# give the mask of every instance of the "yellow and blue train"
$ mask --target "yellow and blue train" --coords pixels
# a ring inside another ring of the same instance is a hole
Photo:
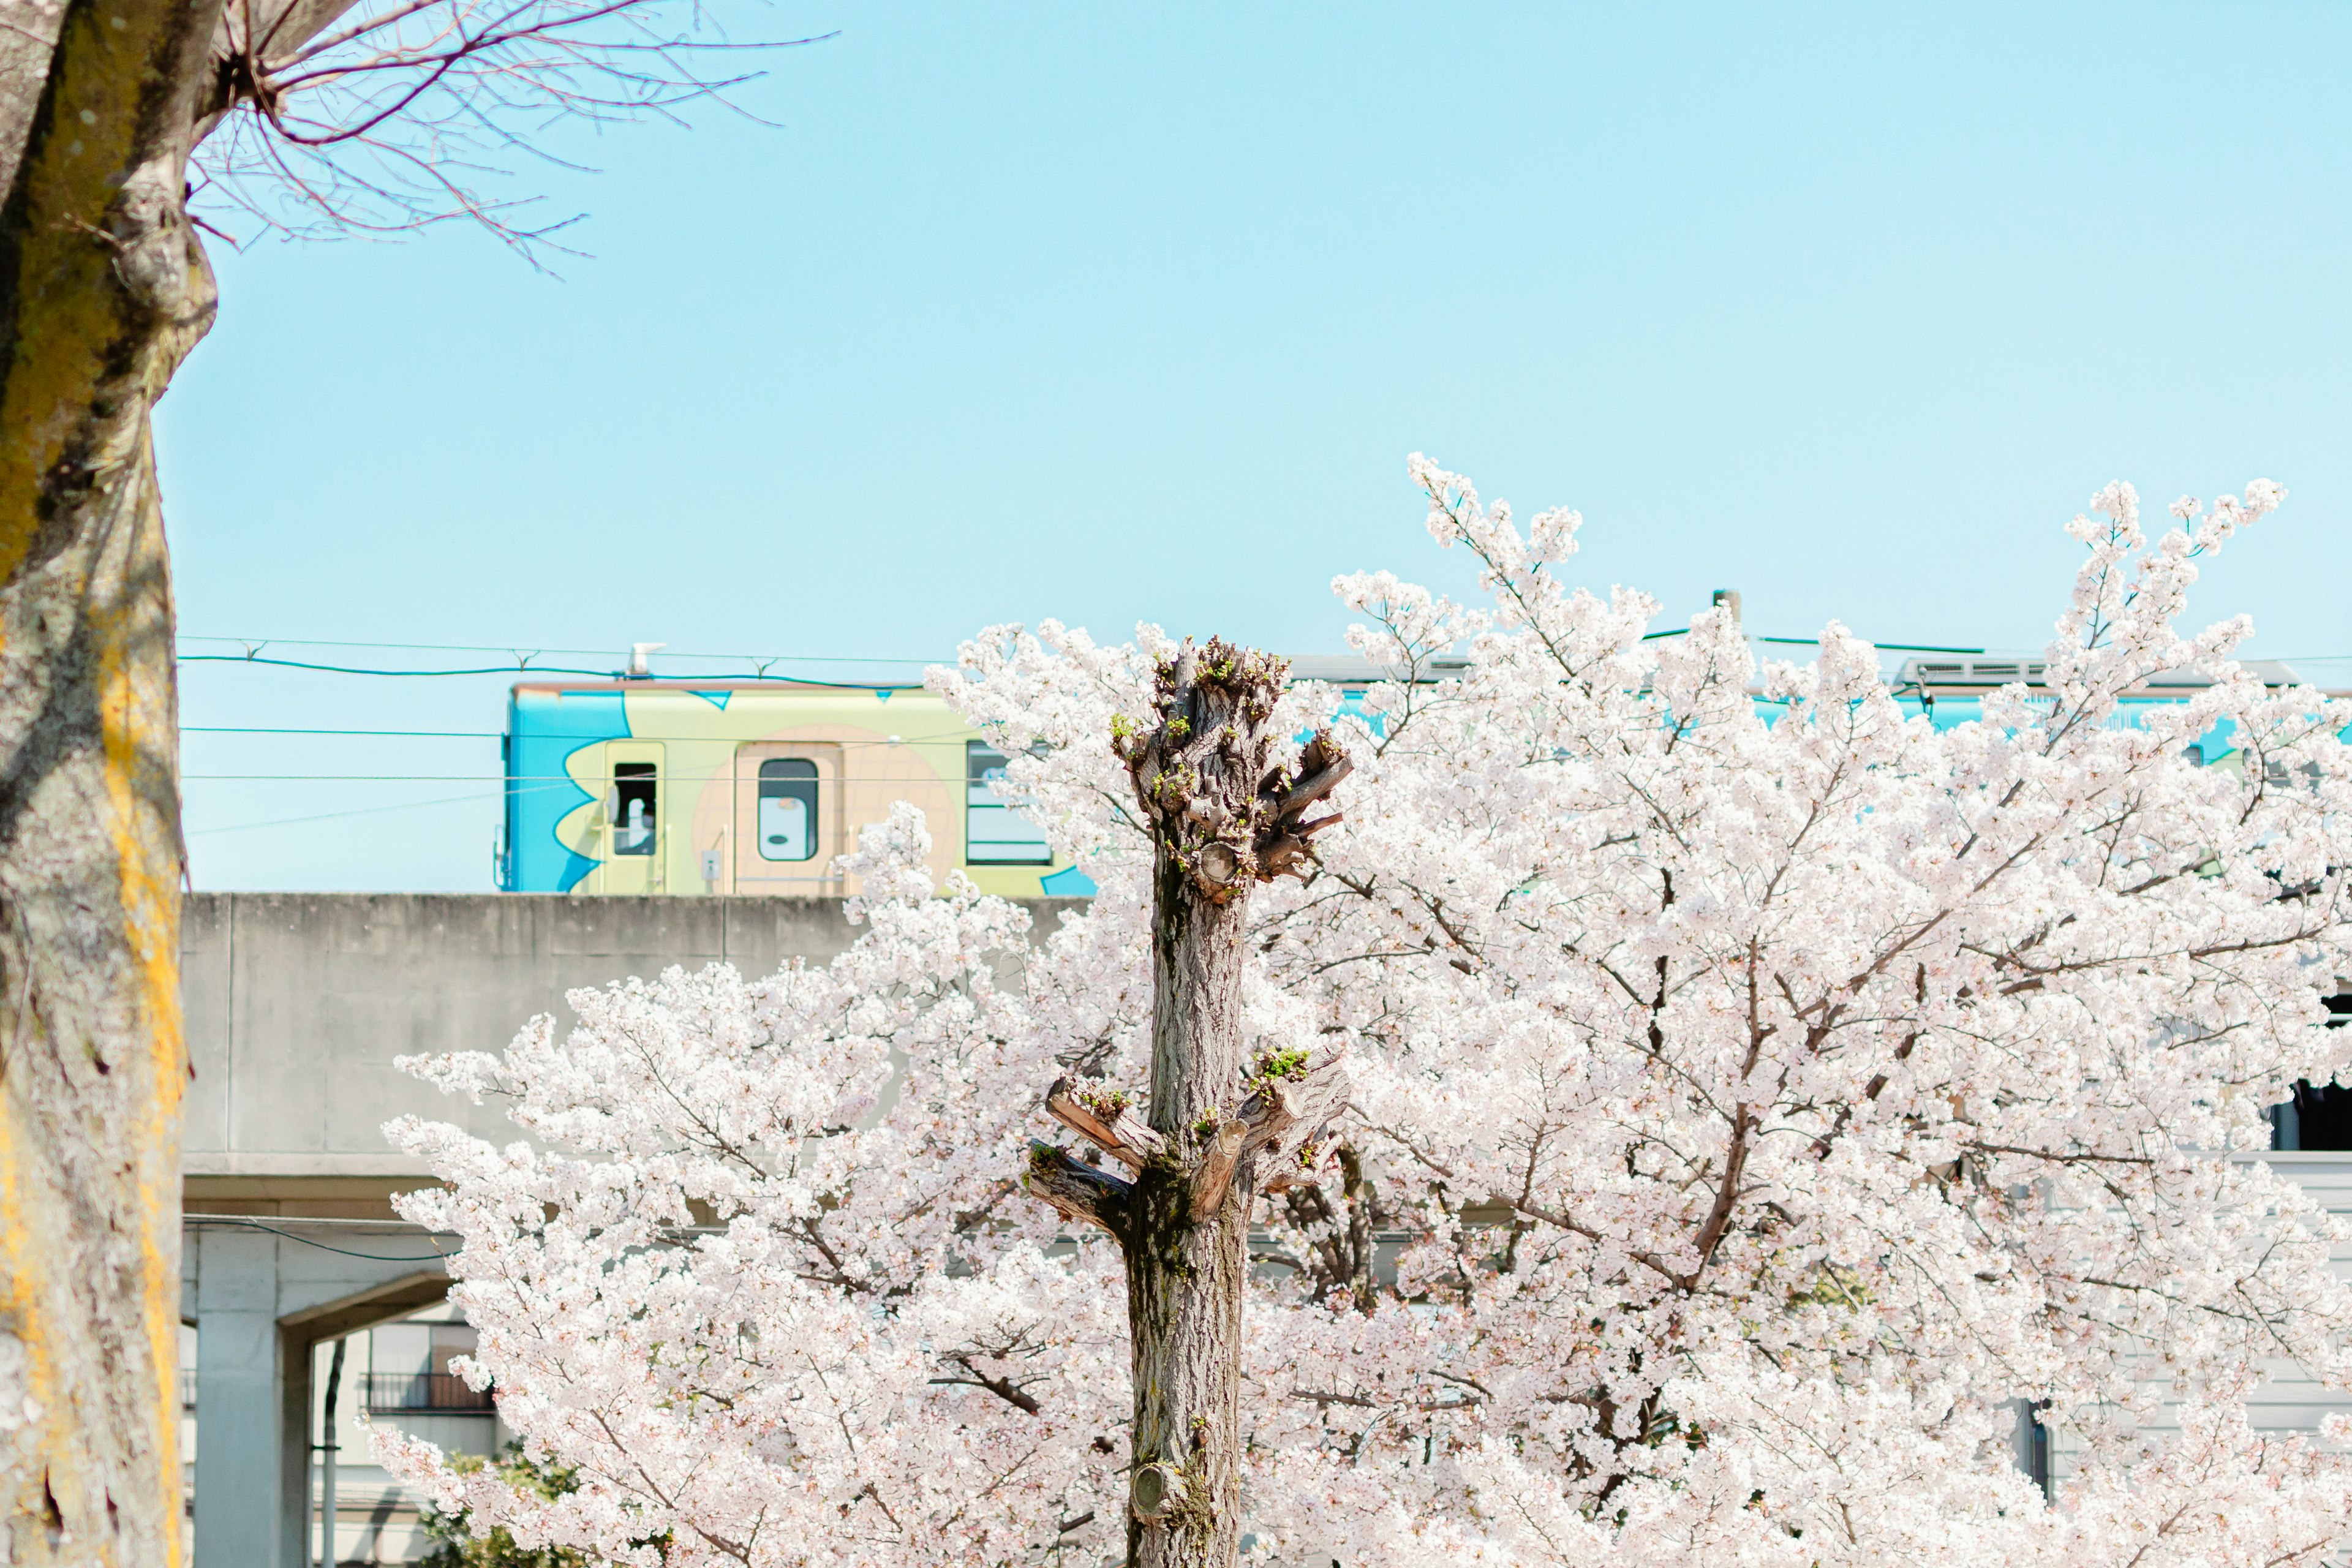
[[[1006,760],[948,705],[919,687],[782,681],[616,679],[520,682],[512,688],[503,743],[506,787],[498,885],[509,891],[688,896],[757,892],[837,897],[851,891],[832,863],[855,845],[856,832],[903,798],[923,807],[934,838],[933,875],[961,868],[983,890],[1011,897],[1087,896],[1095,889],[1085,874],[1055,858],[1042,832],[993,788]],[[1946,727],[1977,717],[1988,689],[2015,680],[2038,685],[2042,668],[2031,660],[1912,659],[1895,679],[1904,707]],[[1333,681],[1351,704],[1378,673],[1360,659],[1294,659],[1293,677]],[[2126,700],[2116,721],[2129,723],[2149,705],[2179,702],[2201,679],[2158,680]],[[2216,732],[2200,747],[2200,762],[2229,761],[2227,735]],[[2272,685],[2293,681],[2284,666],[2255,666]],[[1459,671],[1458,660],[1431,669],[1440,679]]]
[[[943,702],[918,687],[628,679],[517,683],[511,689],[503,747],[506,786],[498,884],[507,891],[686,896],[743,893],[840,896],[848,890],[834,859],[855,847],[856,832],[903,798],[923,808],[934,838],[933,875],[961,867],[984,890],[1012,897],[1082,896],[1094,890],[1084,874],[1055,859],[1039,829],[992,789],[1005,759]]]

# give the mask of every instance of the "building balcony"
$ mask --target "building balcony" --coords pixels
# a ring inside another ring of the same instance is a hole
[[[488,1413],[495,1408],[489,1390],[476,1391],[455,1374],[437,1373],[411,1373],[370,1372],[363,1376],[361,1393],[366,1409],[371,1413],[426,1412]]]

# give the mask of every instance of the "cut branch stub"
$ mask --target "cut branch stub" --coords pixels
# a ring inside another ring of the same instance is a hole
[[[1296,1077],[1268,1077],[1244,1101],[1236,1119],[1223,1121],[1207,1142],[1192,1175],[1192,1215],[1197,1223],[1214,1212],[1239,1172],[1252,1190],[1276,1191],[1296,1184],[1295,1160],[1299,1150],[1335,1117],[1344,1101],[1348,1082],[1344,1056],[1336,1056]],[[1263,1184],[1248,1179],[1261,1171],[1267,1174]]]
[[[1138,1172],[1166,1147],[1166,1141],[1139,1117],[1123,1100],[1111,1107],[1098,1101],[1090,1104],[1070,1078],[1057,1079],[1045,1095],[1045,1108],[1054,1118],[1090,1140],[1108,1154]]]
[[[1184,873],[1212,902],[1227,902],[1249,884],[1288,873],[1304,877],[1314,836],[1341,820],[1336,810],[1309,822],[1304,813],[1330,795],[1352,767],[1327,730],[1316,732],[1293,767],[1276,767],[1274,761],[1278,736],[1270,721],[1287,673],[1286,660],[1216,639],[1196,651],[1190,642],[1158,668],[1155,692],[1156,729],[1141,733],[1121,720],[1114,724],[1113,747],[1128,767],[1140,808]]]
[[[1224,1197],[1245,1146],[1248,1129],[1241,1121],[1227,1121],[1219,1125],[1206,1145],[1193,1173],[1191,1215],[1195,1224],[1213,1214]]]
[[[1313,836],[1344,820],[1338,809],[1309,822],[1303,818],[1307,807],[1328,797],[1352,771],[1352,763],[1339,751],[1328,730],[1316,732],[1302,752],[1297,770],[1297,782],[1282,788],[1283,774],[1272,774],[1261,784],[1261,796],[1271,796],[1272,820],[1260,833],[1258,847],[1259,874],[1265,880],[1287,872],[1304,878],[1298,863],[1310,858]]]
[[[1069,1219],[1097,1225],[1116,1236],[1124,1236],[1133,1191],[1129,1184],[1071,1158],[1064,1150],[1042,1142],[1032,1142],[1024,1184],[1030,1194],[1048,1204]]]
[[[1138,1169],[1167,1149],[1166,1140],[1138,1115],[1132,1106],[1122,1106],[1110,1124],[1109,1130],[1123,1150],[1122,1158],[1127,1159]]]
[[[1244,1152],[1257,1189],[1270,1194],[1297,1184],[1302,1176],[1297,1159],[1307,1143],[1318,1141],[1344,1106],[1349,1082],[1346,1057],[1336,1055],[1295,1079],[1269,1079],[1244,1103],[1239,1115],[1253,1129]]]
[[[1137,1519],[1148,1521],[1167,1518],[1176,1512],[1183,1488],[1181,1472],[1174,1466],[1163,1461],[1156,1461],[1137,1467],[1131,1484],[1131,1509]]]

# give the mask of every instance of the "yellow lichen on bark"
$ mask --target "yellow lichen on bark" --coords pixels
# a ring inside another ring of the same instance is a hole
[[[43,1282],[30,1233],[11,1116],[0,1108],[0,1266],[5,1268],[7,1322],[0,1333],[16,1341],[14,1352],[0,1360],[0,1436],[19,1426],[58,1421],[56,1383],[45,1331],[46,1315],[38,1310]]]
[[[187,1073],[176,984],[180,863],[171,588],[149,434],[152,405],[211,319],[212,280],[181,206],[193,111],[219,14],[218,0],[71,0],[0,237],[0,1329],[22,1344],[16,1423],[0,1408],[0,1560],[32,1563],[177,1564],[182,1554],[177,1387],[180,1102]]]
[[[46,519],[42,490],[59,461],[91,434],[93,405],[126,331],[125,292],[110,275],[118,240],[104,226],[124,176],[147,153],[143,111],[155,60],[182,7],[84,0],[69,11],[53,65],[50,106],[22,174],[23,213],[16,242],[13,350],[0,402],[0,583],[15,578]]]
[[[123,924],[141,993],[140,1020],[149,1037],[147,1124],[139,1145],[149,1155],[138,1182],[142,1226],[140,1239],[148,1335],[156,1369],[157,1432],[163,1470],[176,1494],[179,1476],[177,1377],[179,1308],[177,1161],[160,1157],[177,1149],[180,1109],[187,1068],[178,975],[179,921],[176,812],[156,821],[155,802],[176,800],[177,781],[169,768],[156,778],[152,753],[139,743],[175,729],[176,718],[170,690],[155,691],[156,661],[133,658],[141,635],[169,634],[167,603],[165,626],[142,628],[136,605],[125,617],[105,613],[92,617],[100,641],[100,712]],[[163,573],[160,499],[153,494],[152,449],[142,430],[141,470],[150,479],[132,506],[156,512],[152,537],[159,557],[152,568]],[[164,1537],[165,1563],[178,1568],[183,1540],[175,1528]],[[160,667],[168,683],[171,666]]]

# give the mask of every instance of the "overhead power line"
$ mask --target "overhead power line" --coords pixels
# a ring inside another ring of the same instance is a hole
[[[216,663],[260,666],[355,676],[412,678],[570,675],[602,679],[646,679],[656,678],[629,677],[615,669],[525,665],[436,668],[394,668],[338,665],[264,657],[257,654],[234,655],[177,655],[178,664]],[[855,690],[887,689],[919,689],[921,683],[898,681],[843,681],[787,675],[768,675],[762,668],[749,675],[738,673],[703,673],[663,679],[667,679],[727,681],[762,681]]]
[[[1925,652],[1929,653],[1982,655],[1987,652],[1987,648],[1972,647],[1951,647],[1892,643],[1875,643],[1869,645],[1880,651]],[[1757,637],[1754,640],[1767,644],[1805,646],[1820,646],[1822,639],[1818,637]]]
[[[261,773],[184,773],[184,782],[322,782],[379,784],[458,782],[483,784],[545,784],[581,783],[571,775],[463,774],[426,774]],[[929,772],[901,775],[859,775],[856,784],[923,783],[946,783],[952,786],[956,781],[942,779]],[[605,782],[602,773],[591,775],[593,782]],[[624,742],[630,737],[614,737]]]
[[[503,731],[468,731],[407,730],[367,730],[326,728],[182,725],[182,734],[199,733],[311,735],[359,737],[503,739]]]
[[[183,733],[301,735],[351,738],[459,738],[479,740],[502,740],[508,738],[503,731],[416,731],[286,727],[183,726]],[[566,734],[525,734],[524,741],[535,743],[572,742],[577,748],[609,742],[636,741],[668,743],[742,743],[746,738],[705,734],[695,735],[634,732],[621,735],[584,736]],[[862,741],[831,741],[815,742],[836,749],[864,749],[929,743],[971,737],[972,731],[959,729],[948,731],[891,736]]]
[[[225,1227],[257,1231],[337,1255],[373,1261],[395,1263],[417,1263],[446,1259],[448,1254],[437,1249],[428,1254],[415,1256],[365,1253],[334,1246],[249,1217],[209,1215],[184,1215],[184,1223],[194,1228]],[[417,1237],[429,1244],[435,1237],[453,1233],[420,1231]]]
[[[548,652],[593,653],[600,650],[504,649],[446,645],[446,651],[506,651],[517,659],[513,664],[439,668],[392,668],[338,664],[265,656],[258,651],[267,642],[253,642],[240,654],[180,654],[178,663],[244,665],[362,677],[415,679],[564,676],[614,681],[767,683],[845,690],[920,690],[922,682],[885,679],[849,680],[769,671],[777,664],[861,664],[928,667],[947,661],[899,658],[668,653],[667,660],[738,660],[754,666],[751,671],[699,671],[661,676],[630,676],[623,669],[530,663]],[[1993,650],[1983,647],[1877,642],[1867,645],[1880,652],[1982,656]],[[445,645],[328,644],[286,639],[288,646],[346,647],[391,650],[444,648]],[[1776,646],[1819,647],[1821,638],[1751,636],[1749,641]],[[2282,663],[2352,662],[2352,654],[2283,656]],[[1644,633],[1643,642],[1688,635],[1688,626]],[[2032,657],[2040,650],[2020,650]]]
[[[467,804],[498,800],[504,792],[478,792],[461,795],[291,817],[188,829],[187,837],[279,827],[353,816],[426,808],[455,804]]]
[[[503,654],[528,667],[530,660],[548,656],[627,658],[612,647],[563,647],[521,643],[465,645],[278,637],[247,637],[182,634],[180,642],[234,646],[246,650],[244,654],[203,656],[244,660],[270,647],[402,651]],[[799,664],[909,666],[919,668],[951,661],[951,658],[925,658],[803,654],[797,655],[739,651],[693,651],[665,648],[662,657],[671,660],[723,660],[758,665]]]

